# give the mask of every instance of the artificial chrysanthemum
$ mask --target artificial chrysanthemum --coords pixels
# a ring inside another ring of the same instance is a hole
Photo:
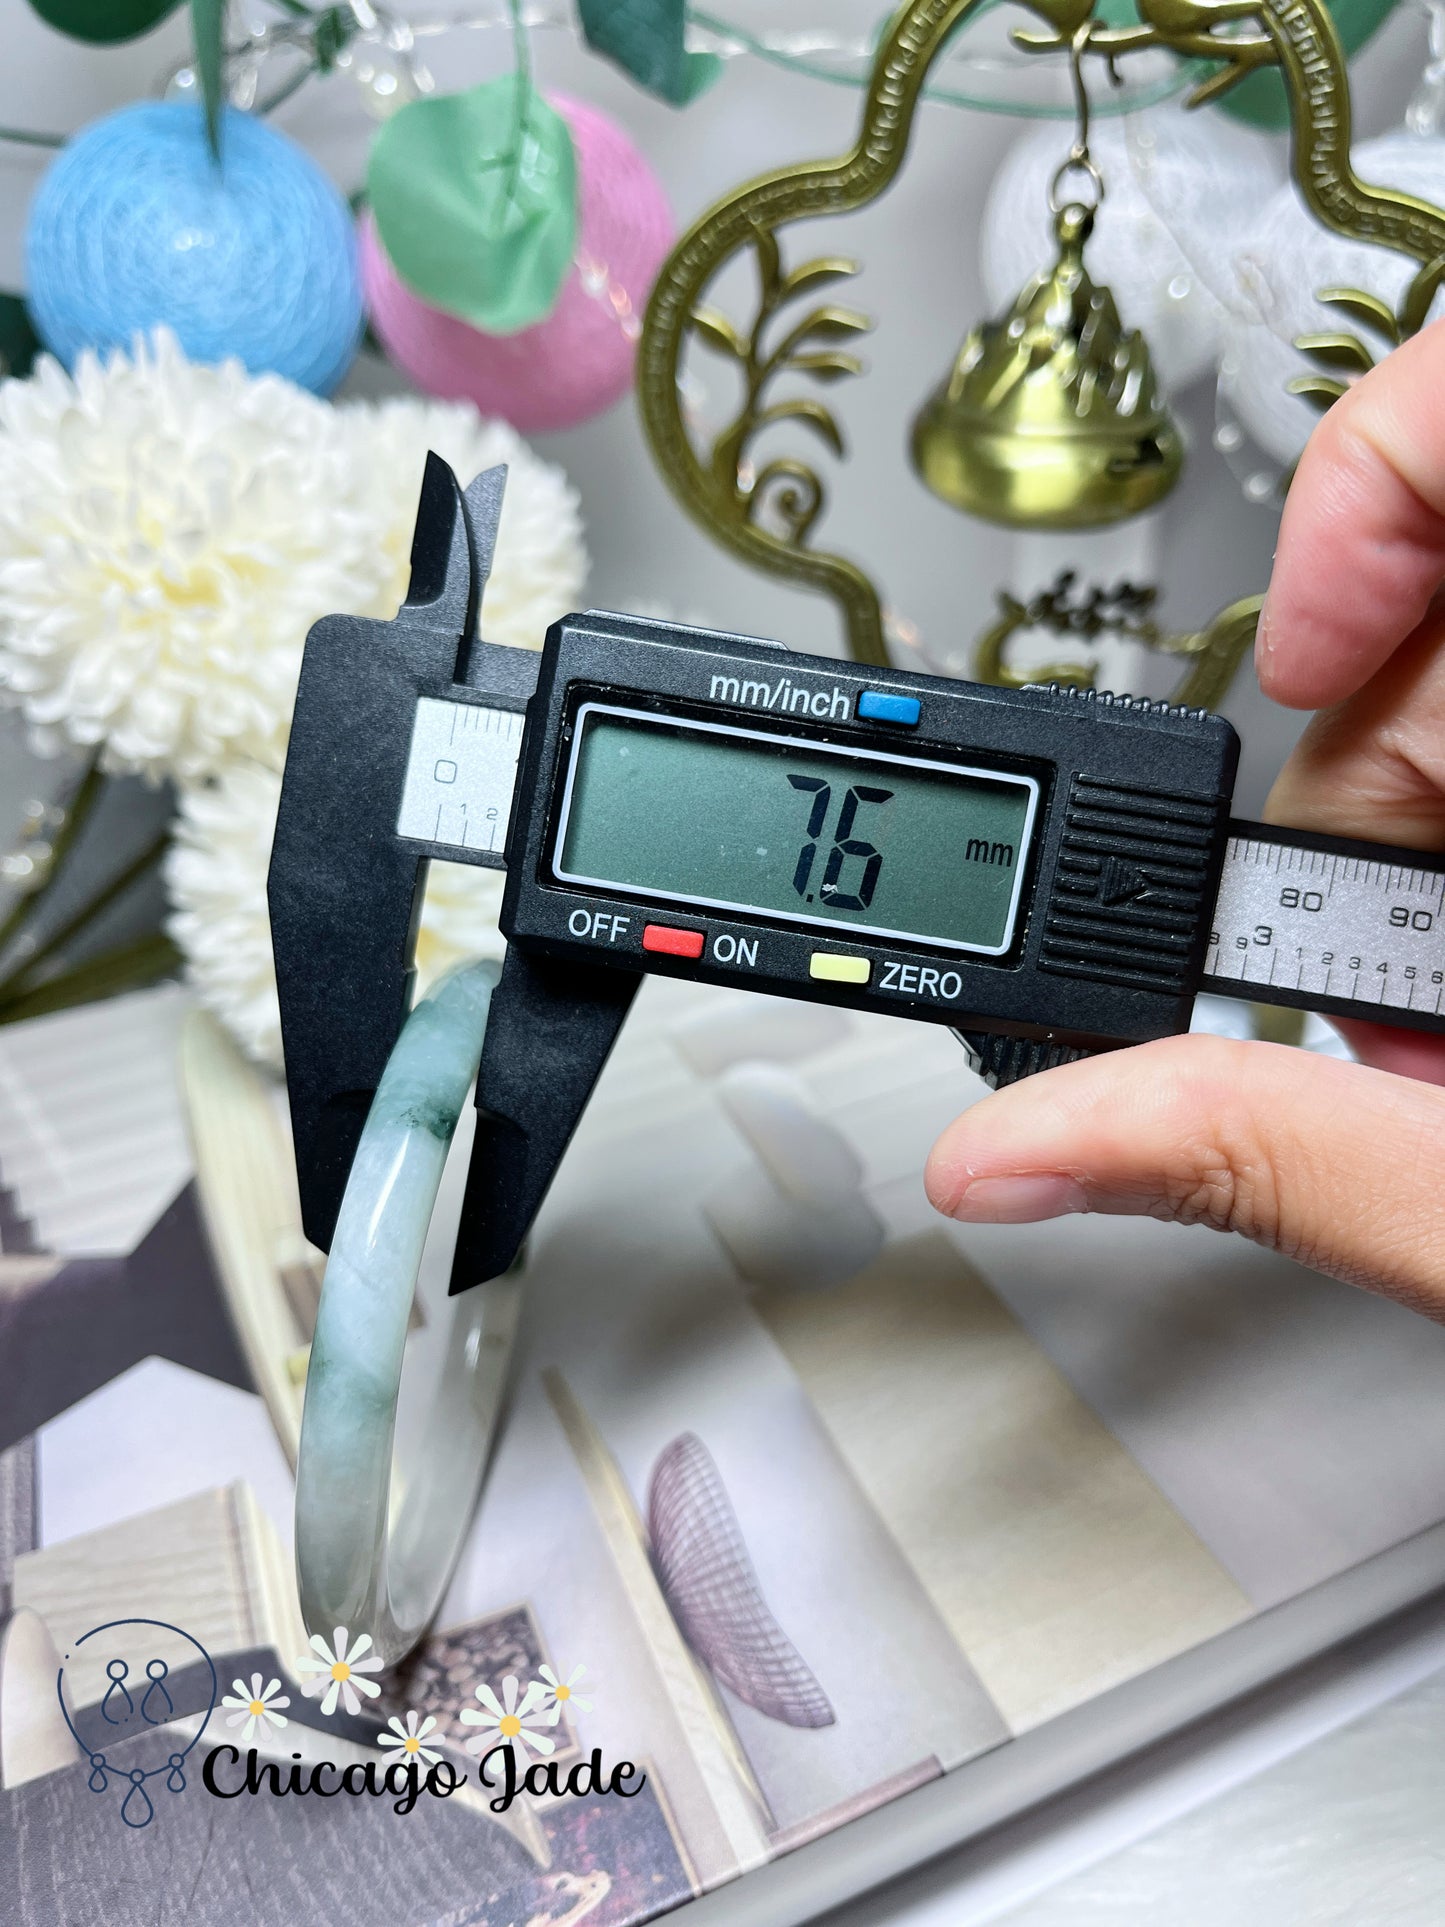
[[[21,709],[41,747],[99,747],[106,768],[194,782],[240,756],[277,761],[285,745],[305,635],[328,612],[391,617],[404,597],[417,500],[428,446],[450,461],[463,483],[497,460],[509,463],[509,483],[485,604],[484,633],[492,640],[539,648],[548,624],[579,603],[587,567],[575,490],[504,424],[485,422],[471,406],[406,399],[333,407],[274,375],[250,376],[238,361],[192,365],[165,329],[103,359],[84,353],[71,375],[43,356],[30,377],[0,385],[0,698]]]
[[[249,1690],[240,1678],[233,1680],[233,1694],[222,1696],[221,1705],[234,1710],[226,1718],[227,1728],[240,1728],[242,1742],[247,1745],[253,1740],[259,1728],[270,1727],[283,1730],[290,1722],[278,1709],[288,1707],[291,1703],[289,1697],[280,1693],[280,1680],[273,1677],[262,1689],[262,1675],[252,1674]]]
[[[369,1634],[362,1634],[350,1643],[347,1627],[337,1627],[329,1646],[321,1634],[313,1634],[310,1641],[311,1652],[299,1656],[294,1663],[297,1674],[313,1676],[302,1680],[300,1689],[309,1699],[324,1695],[320,1710],[325,1717],[334,1714],[339,1697],[348,1713],[354,1715],[361,1710],[360,1694],[372,1699],[380,1695],[380,1686],[362,1675],[382,1670],[382,1661],[371,1650],[373,1643]]]
[[[577,1684],[588,1670],[582,1666],[576,1667],[564,1680],[549,1666],[543,1663],[538,1670],[548,1691],[547,1703],[558,1708],[562,1712],[569,1712],[574,1709],[586,1712],[592,1711],[593,1702],[576,1691]]]
[[[165,873],[173,913],[166,927],[186,958],[188,980],[250,1056],[278,1070],[282,1068],[280,1027],[265,884],[280,792],[280,774],[263,763],[243,762],[231,766],[211,783],[183,790]],[[415,957],[419,991],[463,958],[500,957],[505,947],[497,925],[505,876],[500,871],[434,862],[430,867]]]
[[[485,1682],[474,1687],[474,1695],[484,1710],[464,1707],[459,1716],[462,1723],[483,1729],[464,1742],[465,1751],[475,1756],[485,1755],[498,1745],[509,1745],[523,1759],[530,1749],[543,1756],[552,1754],[556,1743],[539,1728],[556,1724],[557,1712],[544,1709],[545,1688],[537,1681],[530,1681],[519,1699],[519,1683],[514,1674],[503,1679],[501,1700]]]
[[[81,355],[72,376],[43,356],[30,377],[0,385],[0,695],[23,711],[41,745],[101,746],[107,768],[192,779],[285,738],[306,629],[319,615],[377,597],[383,576],[369,521],[347,500],[354,443],[335,410],[275,375],[252,376],[235,360],[208,367],[187,362],[171,334],[161,329],[127,354]]]
[[[480,631],[491,642],[539,650],[549,624],[580,606],[588,569],[577,494],[560,468],[541,459],[507,423],[483,419],[471,404],[400,397],[376,403],[349,404],[336,411],[353,447],[348,504],[368,531],[382,582],[369,601],[343,605],[358,613],[390,618],[407,595],[412,537],[426,455],[430,449],[447,461],[464,487],[483,469],[506,462],[508,478],[494,557],[482,604]]]
[[[405,1717],[405,1725],[395,1714],[388,1719],[387,1728],[378,1737],[378,1745],[385,1748],[396,1748],[408,1759],[418,1758],[430,1764],[439,1762],[442,1755],[421,1743],[437,1726],[436,1717],[429,1715],[424,1718],[414,1710],[409,1710]]]

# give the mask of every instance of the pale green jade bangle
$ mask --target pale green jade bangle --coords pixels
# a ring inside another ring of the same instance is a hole
[[[409,1014],[381,1079],[352,1166],[327,1263],[310,1354],[297,1464],[295,1547],[301,1609],[308,1633],[368,1633],[384,1666],[394,1664],[418,1642],[441,1602],[475,1509],[501,1396],[517,1312],[518,1280],[495,1280],[449,1299],[452,1320],[436,1395],[430,1403],[415,1464],[393,1467],[396,1416],[410,1313],[425,1241],[452,1137],[476,1076],[498,964],[465,964],[439,981]]]

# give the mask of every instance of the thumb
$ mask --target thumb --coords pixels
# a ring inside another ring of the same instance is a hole
[[[943,1214],[965,1221],[1029,1222],[1085,1211],[1142,1215],[1234,1231],[1338,1278],[1390,1296],[1445,1323],[1445,1200],[1439,1182],[1440,1148],[1445,1142],[1445,1089],[1284,1047],[1194,1035],[1173,1038],[1066,1065],[1000,1091],[973,1107],[944,1132],[931,1154],[925,1180],[929,1198]]]

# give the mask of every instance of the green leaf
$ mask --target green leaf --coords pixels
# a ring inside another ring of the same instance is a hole
[[[1322,412],[1326,411],[1348,391],[1348,384],[1322,376],[1305,376],[1291,379],[1285,384],[1286,392],[1305,399]]]
[[[784,365],[790,369],[810,373],[817,379],[829,382],[862,373],[862,363],[856,356],[833,351],[791,355]]]
[[[206,118],[207,135],[212,154],[219,161],[221,116],[225,101],[223,78],[223,35],[226,0],[190,0],[196,71],[201,86]]]
[[[1394,338],[1397,343],[1422,328],[1445,274],[1445,255],[1440,255],[1422,265],[1406,289],[1400,300]]]
[[[1344,333],[1301,334],[1294,339],[1296,349],[1325,368],[1334,368],[1353,373],[1366,373],[1375,365],[1373,355],[1357,337]]]
[[[42,986],[0,1000],[0,1025],[6,1025],[103,999],[148,985],[179,972],[183,960],[173,941],[161,934],[149,935],[96,957],[45,982]]]
[[[769,353],[768,367],[794,362],[795,352],[809,341],[829,339],[836,340],[871,331],[872,324],[869,318],[855,310],[833,306],[825,306],[812,311],[793,326]]]
[[[813,428],[840,458],[845,455],[845,444],[836,420],[819,401],[808,399],[795,399],[772,405],[762,411],[757,418],[755,426],[758,431],[776,422],[796,420]]]
[[[29,373],[35,356],[40,350],[41,344],[31,324],[22,297],[16,293],[0,293],[0,377],[23,377]]]
[[[316,16],[313,32],[313,46],[318,71],[323,74],[332,72],[337,59],[357,30],[357,17],[350,7],[332,6]]]
[[[1224,111],[1254,126],[1275,129],[1287,127],[1289,119],[1285,89],[1277,67],[1252,73],[1222,96],[1220,104]],[[1351,56],[1378,30],[1395,6],[1397,0],[1328,0],[1329,9],[1346,55]]]
[[[1322,304],[1340,308],[1362,324],[1381,333],[1395,345],[1399,343],[1399,328],[1395,314],[1384,301],[1369,292],[1355,289],[1332,288],[1319,291],[1317,298]]]
[[[686,0],[578,0],[578,12],[587,43],[622,68],[641,85],[677,107],[687,104],[713,83],[722,67],[717,56],[687,52],[685,45]]]
[[[29,0],[33,10],[49,25],[73,38],[93,44],[115,44],[136,38],[154,28],[181,4],[181,0]]]
[[[831,306],[820,309],[806,319],[797,332],[796,339],[811,338],[841,339],[855,334],[871,332],[873,324],[869,316],[853,309]]]
[[[708,345],[731,356],[741,362],[747,360],[748,350],[747,344],[729,320],[718,311],[707,307],[695,308],[690,318],[693,331]]]
[[[420,99],[402,108],[383,125],[371,148],[366,189],[383,247],[402,280],[421,298],[487,332],[507,335],[531,325],[550,314],[574,258],[577,227],[575,154],[567,124],[520,76],[507,74],[460,94]]]
[[[826,257],[806,262],[786,275],[783,286],[783,296],[785,300],[800,292],[819,286],[826,282],[855,275],[859,270],[858,263],[843,257]]]

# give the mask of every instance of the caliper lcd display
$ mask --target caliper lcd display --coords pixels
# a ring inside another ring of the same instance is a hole
[[[1011,946],[1038,798],[1038,783],[1027,776],[857,748],[835,749],[814,741],[588,702],[578,712],[553,865],[556,879],[690,904],[1000,956]]]

